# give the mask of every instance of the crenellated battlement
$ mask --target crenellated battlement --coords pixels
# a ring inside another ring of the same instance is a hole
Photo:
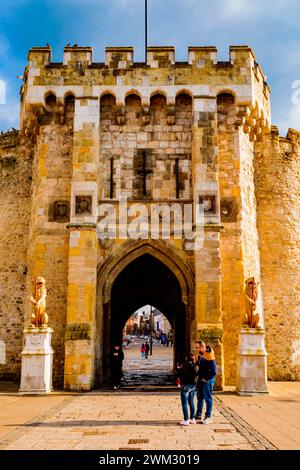
[[[257,63],[252,49],[248,46],[230,46],[228,61],[219,61],[217,48],[213,46],[189,46],[186,61],[176,62],[176,55],[174,46],[152,46],[147,48],[146,62],[134,62],[134,51],[133,47],[107,47],[105,51],[105,62],[93,62],[93,48],[67,45],[64,49],[63,62],[51,62],[51,46],[45,47],[34,47],[29,51],[28,58],[29,63],[24,74],[24,84],[22,90],[22,113],[26,112],[27,104],[32,105],[39,104],[45,106],[46,96],[53,92],[61,106],[67,94],[72,94],[75,98],[86,97],[99,97],[106,93],[114,94],[118,106],[123,106],[127,95],[132,92],[139,95],[143,103],[148,107],[153,93],[161,93],[166,96],[168,105],[174,105],[176,95],[184,90],[193,97],[206,96],[214,98],[221,93],[230,93],[235,97],[237,106],[249,106],[256,110],[259,115],[263,114],[268,123],[270,123],[269,89],[264,74]]]
[[[207,64],[220,66],[229,64],[233,66],[249,66],[249,59],[254,61],[255,57],[253,50],[248,46],[230,46],[229,51],[229,61],[218,61],[217,54],[218,52],[216,46],[192,46],[188,48],[188,55],[186,64],[194,67],[201,68]],[[175,47],[171,46],[149,46],[147,49],[147,58],[146,65],[152,68],[176,66],[185,62],[176,62],[175,51]],[[134,47],[107,47],[105,50],[105,63],[101,64],[111,68],[123,68],[134,65]],[[64,49],[62,65],[76,65],[77,62],[81,62],[86,65],[93,65],[93,47],[84,47],[76,45],[72,46],[68,45]],[[50,45],[43,47],[33,47],[29,52],[28,57],[29,65],[47,65],[51,64],[52,50]],[[136,64],[143,65],[140,61]]]
[[[272,124],[271,129],[271,135],[273,139],[273,140],[277,141],[278,140],[280,144],[300,144],[300,131],[290,128],[288,130],[286,136],[281,136],[278,127]]]
[[[15,129],[11,130],[9,130],[5,132],[1,132],[0,135],[0,148],[4,148],[13,147],[17,145],[19,141],[19,131]]]

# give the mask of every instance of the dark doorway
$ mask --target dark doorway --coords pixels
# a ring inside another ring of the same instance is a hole
[[[110,310],[104,320],[103,327],[103,369],[106,384],[109,379],[109,359],[111,350],[113,343],[122,343],[122,335],[124,326],[131,314],[146,304],[153,305],[166,315],[174,330],[174,355],[173,368],[175,369],[177,362],[181,362],[188,353],[190,346],[190,341],[189,320],[186,307],[182,300],[182,295],[179,283],[175,275],[166,265],[150,254],[144,254],[130,263],[117,277],[112,285]]]

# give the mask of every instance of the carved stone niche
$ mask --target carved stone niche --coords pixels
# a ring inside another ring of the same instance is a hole
[[[209,215],[216,214],[216,196],[214,195],[202,195],[204,196],[199,196],[199,204],[204,206],[203,207],[204,211],[204,215]]]
[[[147,125],[150,124],[151,119],[150,108],[149,106],[143,106],[142,111],[142,123],[143,125]]]
[[[116,121],[117,125],[124,125],[125,123],[125,106],[122,105],[118,105],[116,108]]]
[[[235,222],[237,221],[237,217],[238,211],[237,202],[235,198],[222,198],[220,202],[221,221],[224,222]]]
[[[168,125],[174,125],[176,122],[176,117],[175,115],[176,111],[176,107],[173,105],[169,105],[167,108],[167,119]]]
[[[92,196],[85,196],[77,195],[75,199],[75,214],[92,214]]]
[[[69,222],[70,218],[70,209],[69,202],[67,201],[55,201],[54,203],[50,204],[49,209],[49,221],[62,222]]]

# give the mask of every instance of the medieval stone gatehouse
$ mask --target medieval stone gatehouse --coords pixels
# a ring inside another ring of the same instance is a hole
[[[229,62],[218,62],[216,47],[189,47],[187,62],[176,62],[174,47],[150,47],[147,52],[147,63],[135,63],[131,47],[106,48],[106,63],[94,63],[91,47],[65,47],[63,63],[52,63],[50,47],[35,47],[30,50],[21,93],[21,130],[1,134],[0,142],[0,378],[19,378],[23,328],[29,321],[31,311],[30,298],[32,277],[42,274],[47,280],[47,310],[54,333],[54,385],[76,390],[88,390],[106,381],[111,342],[119,339],[125,322],[136,309],[148,303],[165,313],[175,330],[175,361],[185,355],[197,338],[204,338],[215,346],[218,366],[218,386],[235,383],[238,333],[244,313],[244,280],[253,275],[259,283],[258,311],[266,331],[269,379],[298,381],[300,377],[300,154],[300,133],[290,128],[286,138],[279,137],[277,128],[271,125],[269,87],[251,49],[246,46],[230,47]],[[151,237],[149,233],[139,238],[130,237],[118,218],[113,238],[105,239],[98,234],[102,208],[117,213],[126,197],[128,222],[138,202],[151,212],[152,203],[181,207],[191,205],[195,209],[199,203],[204,209],[203,244],[192,250],[186,237],[177,237],[173,218],[170,237]]]

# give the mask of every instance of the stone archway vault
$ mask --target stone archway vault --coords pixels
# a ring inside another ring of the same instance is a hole
[[[186,331],[185,344],[181,349],[185,354],[190,351],[194,319],[194,281],[193,270],[187,259],[183,258],[171,244],[158,240],[125,241],[122,246],[113,251],[109,257],[98,267],[97,290],[96,335],[95,348],[95,386],[108,382],[109,358],[111,335],[111,326],[115,316],[116,303],[112,299],[113,287],[119,284],[122,276],[132,268],[138,269],[139,260],[143,260],[143,273],[155,265],[160,276],[159,283],[163,284],[172,280],[172,285],[175,290],[173,295],[177,297],[177,304],[166,303],[165,296],[162,300],[162,295],[157,292],[156,300],[164,310],[170,308],[177,311],[177,318],[185,318],[182,327]],[[129,289],[128,295],[134,296],[133,291]],[[143,299],[148,303],[149,297]],[[134,300],[130,307],[134,307]],[[151,300],[155,300],[152,295]],[[136,302],[141,302],[139,298]]]

